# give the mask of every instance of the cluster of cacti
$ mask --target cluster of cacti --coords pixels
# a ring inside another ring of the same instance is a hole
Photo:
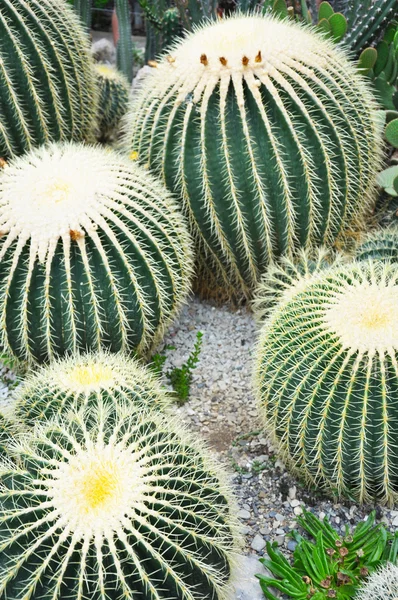
[[[175,207],[174,202],[163,186],[129,159],[111,150],[72,144],[54,144],[33,151],[9,164],[0,178],[0,304],[1,344],[6,351],[21,359],[43,361],[78,350],[108,348],[114,351],[131,348],[143,353],[157,341],[181,304],[190,288],[191,254],[189,237],[182,217]]]
[[[228,488],[216,462],[209,457],[202,445],[192,440],[189,434],[155,412],[133,409],[130,404],[114,409],[104,405],[76,412],[42,424],[9,447],[16,464],[2,464],[0,468],[0,523],[2,530],[0,562],[0,597],[14,599],[43,598],[79,600],[85,598],[141,598],[149,600],[172,598],[183,600],[226,599],[228,595],[231,555],[235,543],[234,526]]]
[[[371,575],[367,582],[359,590],[355,596],[355,600],[396,600],[398,597],[398,566],[392,563],[388,563]]]
[[[258,358],[256,368],[256,383],[260,408],[267,426],[293,470],[307,480],[342,494],[347,493],[361,502],[377,498],[390,504],[398,500],[398,433],[395,423],[398,416],[397,400],[398,386],[398,322],[396,309],[398,301],[398,265],[379,261],[361,261],[348,265],[341,265],[311,279],[303,289],[278,307],[265,325],[258,346]]]
[[[98,137],[100,141],[105,141],[116,135],[118,130],[121,119],[124,116],[128,109],[130,86],[128,79],[114,67],[103,64],[96,64],[95,69],[99,91],[99,96]]]
[[[0,52],[0,157],[5,158],[21,154],[35,146],[54,140],[90,141],[95,139],[95,122],[97,111],[97,95],[92,64],[89,54],[88,40],[73,11],[63,0],[2,0],[0,4],[0,37],[2,41]]]
[[[168,0],[157,0],[149,2],[149,0],[139,0],[140,5],[146,18],[146,40],[145,59],[147,62],[156,58],[165,48],[169,47],[182,32],[180,16],[177,8]]]
[[[380,127],[375,115],[373,100],[363,79],[333,44],[298,24],[283,22],[268,17],[239,16],[201,28],[177,45],[147,77],[133,99],[132,109],[125,122],[125,144],[179,196],[195,237],[204,280],[216,273],[221,284],[249,295],[271,260],[298,247],[332,243],[341,232],[358,222],[372,203],[380,152]]]
[[[18,420],[32,426],[39,420],[69,411],[91,406],[94,407],[104,402],[115,407],[120,403],[131,404],[135,407],[162,409],[170,403],[170,398],[146,368],[133,359],[121,354],[113,354],[100,352],[74,356],[57,361],[28,376],[18,390],[15,400],[15,412]]]

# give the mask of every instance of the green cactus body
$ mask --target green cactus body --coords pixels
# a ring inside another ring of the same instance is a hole
[[[165,48],[169,47],[176,39],[180,33],[180,16],[178,11],[176,7],[172,7],[165,11],[162,22],[163,44]]]
[[[256,381],[260,409],[271,433],[279,444],[280,450],[295,473],[312,483],[356,498],[361,502],[378,500],[391,504],[398,500],[398,430],[395,424],[398,417],[398,320],[396,307],[398,302],[398,265],[379,262],[365,261],[334,268],[308,282],[307,287],[276,309],[264,327],[258,346]]]
[[[149,371],[135,360],[121,354],[100,353],[86,354],[53,362],[51,365],[43,367],[37,372],[27,377],[16,394],[15,412],[18,419],[30,426],[44,418],[49,419],[58,414],[88,406],[95,406],[103,402],[116,406],[121,403],[130,404],[137,407],[162,409],[170,403],[171,399]]]
[[[263,321],[270,311],[281,302],[287,300],[307,286],[309,279],[344,261],[344,257],[328,249],[322,247],[309,252],[302,249],[294,259],[286,256],[282,257],[278,263],[273,263],[263,276],[255,294],[252,305],[255,317],[259,321]]]
[[[61,0],[0,0],[0,37],[1,41],[0,56],[0,157],[7,158],[21,154],[35,146],[55,140],[93,141],[95,137],[97,106],[97,92],[87,37],[72,8]]]
[[[0,415],[0,457],[7,457],[7,446],[14,440],[16,435],[18,431],[18,428],[15,423],[1,414]]]
[[[113,67],[103,64],[97,64],[95,68],[99,90],[100,99],[99,103],[98,134],[100,141],[105,141],[117,133],[121,119],[128,109],[130,86],[129,82],[125,76]]]
[[[125,142],[181,199],[197,242],[200,268],[204,271],[204,281],[213,274],[228,288],[249,295],[271,260],[298,248],[333,243],[338,235],[362,216],[372,202],[381,144],[380,125],[376,120],[373,100],[363,79],[335,46],[303,25],[279,21],[270,17],[240,15],[201,28],[177,45],[148,76],[134,98],[131,112],[125,119]]]
[[[392,226],[388,228],[381,229],[366,235],[357,246],[354,256],[358,260],[376,259],[383,261],[390,261],[398,263],[398,226]]]
[[[94,148],[77,144],[53,144],[16,159],[4,170],[0,183],[0,304],[1,344],[5,350],[18,358],[30,361],[44,361],[82,349],[96,350],[102,347],[115,351],[130,348],[142,353],[158,341],[189,290],[191,255],[189,237],[185,225],[168,192],[149,174],[129,159],[108,149]]]
[[[398,566],[392,563],[387,563],[369,576],[368,580],[361,586],[354,597],[354,600],[396,600],[398,596]]]
[[[74,414],[36,428],[32,436],[26,435],[11,451],[19,467],[3,464],[0,470],[0,522],[2,529],[0,561],[0,595],[15,600],[31,598],[50,598],[54,600],[112,599],[141,600],[224,600],[228,597],[231,554],[235,545],[229,486],[224,481],[219,466],[189,434],[155,412],[132,411],[130,405],[115,413],[104,407]]]
[[[382,36],[387,27],[398,15],[398,7],[397,0],[375,0],[367,9],[360,12],[361,17],[356,22],[354,27],[350,29],[348,33],[343,40],[342,44],[353,52],[359,55],[362,50],[378,41]]]

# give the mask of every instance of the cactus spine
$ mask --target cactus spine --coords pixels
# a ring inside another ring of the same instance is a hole
[[[390,227],[377,230],[366,235],[363,238],[356,248],[354,256],[358,260],[362,260],[375,259],[383,261],[390,261],[398,263],[398,226],[392,226]]]
[[[98,127],[98,136],[100,141],[105,141],[117,133],[121,119],[128,109],[130,86],[129,82],[125,76],[114,68],[104,64],[97,64],[95,67],[99,89],[100,100],[99,104]]]
[[[388,25],[398,16],[398,5],[396,0],[376,0],[366,10],[362,11],[361,16],[357,21],[354,26],[344,38],[342,44],[347,47],[353,52],[358,54],[366,47],[372,45],[380,39]]]
[[[27,377],[17,392],[15,410],[18,419],[30,426],[44,418],[49,419],[58,414],[64,413],[69,410],[78,410],[82,407],[95,406],[105,403],[115,406],[121,403],[128,404],[138,407],[163,409],[171,400],[160,384],[151,375],[149,371],[135,360],[120,353],[114,354],[101,352],[81,355],[56,361]]]
[[[95,122],[97,111],[97,93],[87,37],[71,7],[61,0],[0,0],[0,38],[2,42],[0,50],[0,157],[7,158],[21,154],[35,146],[54,140],[65,140],[86,141],[95,139]]]
[[[189,290],[191,259],[189,237],[183,221],[167,191],[152,177],[129,159],[109,150],[72,144],[54,144],[14,160],[5,170],[0,182],[0,304],[1,342],[5,350],[18,358],[34,361],[43,361],[82,349],[96,350],[103,347],[116,351],[131,348],[143,353],[159,339]]]
[[[398,266],[388,263],[364,261],[331,269],[309,281],[306,288],[278,307],[265,325],[258,346],[256,382],[260,407],[267,425],[292,469],[315,484],[355,496],[361,503],[376,498],[391,505],[398,500],[398,433],[395,423],[398,416],[397,402],[398,386],[398,320],[396,308],[398,301]]]
[[[132,411],[131,406],[119,409],[116,415],[101,406],[96,410],[80,412],[41,426],[9,450],[17,458],[18,467],[3,463],[0,470],[0,521],[2,528],[1,551],[0,596],[17,600],[46,597],[56,600],[80,600],[84,598],[116,598],[152,600],[171,598],[182,600],[227,600],[231,553],[234,547],[234,525],[230,513],[229,489],[220,473],[218,464],[183,430],[154,412]]]
[[[392,563],[387,563],[371,574],[367,582],[359,589],[354,598],[354,600],[395,600],[398,596],[398,566]]]
[[[160,175],[171,190],[179,194],[197,241],[200,265],[207,275],[216,273],[223,285],[249,295],[273,257],[293,252],[298,247],[333,243],[339,233],[362,216],[373,199],[374,180],[380,157],[380,126],[376,121],[373,100],[363,79],[335,46],[301,25],[279,21],[269,17],[239,15],[201,28],[180,43],[148,76],[133,100],[132,110],[125,120],[125,143],[138,154],[139,159]]]
[[[131,82],[133,78],[133,49],[132,34],[130,10],[129,0],[115,0],[116,12],[118,22],[119,38],[117,46],[117,62],[119,70],[125,75],[129,82]]]

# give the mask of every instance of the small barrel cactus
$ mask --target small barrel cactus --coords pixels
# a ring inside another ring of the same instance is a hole
[[[121,353],[115,354],[99,352],[58,360],[27,377],[18,390],[16,397],[15,413],[20,420],[31,426],[38,420],[45,418],[49,419],[58,413],[106,402],[116,405],[122,402],[144,407],[161,409],[171,402],[170,398],[149,371],[135,360]]]
[[[151,71],[133,98],[131,110],[124,120],[124,143],[141,161],[162,177],[167,186],[180,197],[197,242],[203,291],[213,284],[249,295],[269,263],[276,257],[294,252],[297,248],[332,244],[342,231],[359,222],[373,200],[375,176],[380,162],[381,136],[373,99],[364,79],[336,46],[306,26],[269,17],[240,15],[212,24],[205,24],[176,45]]]
[[[54,144],[36,150],[11,162],[0,179],[0,309],[1,344],[7,353],[29,361],[43,361],[79,350],[108,348],[115,352],[129,347],[142,353],[158,341],[189,290],[191,263],[190,241],[185,225],[168,192],[152,177],[129,159],[109,150],[75,144]]]
[[[271,264],[268,270],[263,276],[255,294],[252,305],[255,317],[258,321],[262,321],[277,304],[290,298],[297,293],[307,285],[309,279],[318,274],[344,260],[343,256],[323,247],[321,247],[310,251],[301,249],[295,257],[291,258],[287,256],[282,257],[278,263]]]
[[[354,600],[397,600],[398,596],[398,566],[392,563],[388,563],[371,574],[367,582],[359,589],[354,597]]]
[[[16,600],[31,598],[50,598],[54,600],[113,599],[117,598],[151,600],[171,598],[181,600],[224,600],[228,597],[231,556],[235,547],[234,520],[231,516],[230,492],[218,465],[189,434],[154,411],[132,411],[130,406],[119,408],[116,415],[104,405],[43,423],[10,447],[9,451],[18,466],[3,463],[0,468],[0,523],[2,527],[0,562],[0,596]]]
[[[88,38],[72,8],[64,0],[0,0],[0,37],[2,41],[0,49],[0,157],[7,158],[21,154],[35,146],[52,141],[68,140],[85,141],[95,140],[97,105],[97,91]]]
[[[122,118],[128,109],[130,85],[128,79],[114,67],[103,64],[96,64],[95,69],[99,90],[98,136],[100,141],[106,141],[116,134]]]
[[[17,433],[19,429],[17,425],[12,421],[0,413],[0,457],[7,457],[7,447],[9,443],[13,440]]]
[[[364,261],[345,265],[339,265],[308,281],[307,286],[277,308],[265,325],[259,342],[256,369],[256,385],[260,408],[267,426],[288,463],[296,473],[313,483],[355,497],[361,502],[376,499],[391,504],[398,500],[398,430],[395,424],[398,418],[398,318],[396,308],[398,304],[398,266],[390,263]]]
[[[388,228],[379,229],[364,236],[358,245],[355,250],[355,258],[358,260],[366,260],[370,258],[387,261],[398,262],[398,226],[391,226]]]

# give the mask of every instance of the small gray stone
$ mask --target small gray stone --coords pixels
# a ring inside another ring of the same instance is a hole
[[[251,518],[250,517],[251,515],[249,511],[244,509],[242,509],[237,512],[238,518],[246,520]]]
[[[254,537],[254,538],[251,544],[251,548],[256,551],[258,552],[262,550],[263,550],[266,545],[266,542],[263,537],[258,534]]]
[[[297,543],[295,540],[290,540],[287,545],[287,549],[292,552],[296,549]]]
[[[233,600],[265,600],[258,579],[254,576],[257,574],[271,575],[259,561],[258,557],[253,555],[249,556],[240,556],[232,573],[232,582],[234,590]],[[281,596],[276,592],[277,597]]]
[[[294,508],[300,505],[300,501],[297,499],[292,499],[290,502],[291,507]]]

